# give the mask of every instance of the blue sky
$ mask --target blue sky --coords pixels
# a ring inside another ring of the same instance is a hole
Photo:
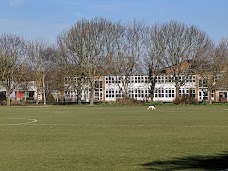
[[[55,40],[57,35],[71,27],[75,22],[83,18],[90,19],[96,17],[103,17],[113,21],[120,21],[124,23],[128,23],[134,19],[144,22],[149,25],[157,23],[163,23],[171,20],[175,20],[186,24],[198,26],[202,30],[204,31],[216,42],[228,37],[228,0],[0,0],[0,34],[5,33],[11,33],[20,35],[27,39],[31,39],[42,38],[46,39],[52,44]]]

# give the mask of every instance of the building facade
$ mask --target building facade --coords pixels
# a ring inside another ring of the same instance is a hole
[[[150,101],[150,88],[149,77],[144,75],[135,75],[130,77],[127,79],[122,78],[124,77],[114,76],[104,76],[100,77],[95,80],[95,101],[99,101],[114,102],[119,99],[123,98],[124,91],[128,91],[126,93],[128,97],[136,100],[143,101]],[[179,96],[189,96],[194,97],[198,101],[208,101],[208,88],[204,79],[199,76],[195,75],[189,75],[186,80],[184,85],[180,86],[179,92]],[[176,92],[175,83],[171,82],[170,75],[160,75],[156,77],[156,81],[153,100],[163,102],[173,102],[176,97]],[[211,91],[211,100],[215,102],[228,102],[227,95],[228,93],[228,89],[219,89]],[[85,102],[89,102],[91,94],[89,86],[83,86],[81,100]],[[77,96],[77,91],[68,85],[69,89],[65,91],[65,96],[70,100],[75,100]],[[72,79],[77,84],[76,77]],[[128,80],[125,82],[123,80]]]
[[[11,100],[19,101],[23,101],[25,102],[31,100],[31,101],[36,99],[37,95],[38,96],[38,100],[42,100],[42,96],[41,94],[37,94],[37,90],[35,85],[35,81],[27,81],[29,82],[24,82],[17,86],[17,87],[10,95]],[[4,97],[6,93],[6,89],[2,86],[0,84],[0,94],[4,95]],[[3,100],[5,99],[0,99]]]

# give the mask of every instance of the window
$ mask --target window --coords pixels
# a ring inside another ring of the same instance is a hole
[[[145,90],[145,97],[149,97],[150,96],[149,91],[150,90]]]
[[[135,76],[135,83],[138,83],[138,78],[139,77]]]
[[[165,91],[165,97],[169,98],[174,97],[174,88],[167,88]]]
[[[158,97],[158,89],[155,89],[154,96],[157,97]]]
[[[77,77],[74,77],[74,83],[77,84]]]
[[[145,76],[145,83],[148,83],[149,81],[149,77],[147,76]]]
[[[98,99],[99,97],[99,92],[95,92],[95,98]]]
[[[157,88],[159,89],[155,89],[155,94],[154,92],[155,97],[165,97],[165,96],[164,92],[165,94],[164,88]]]
[[[140,82],[143,83],[144,83],[144,76],[141,76],[141,78]]]
[[[110,77],[106,77],[106,82],[107,84],[111,84],[116,82],[114,76],[108,76]],[[102,81],[99,82],[101,82],[100,85],[102,88]]]
[[[157,76],[157,83],[164,83],[165,79],[166,79],[165,76]]]
[[[186,81],[187,82],[195,82],[195,76],[194,75],[190,75],[190,77],[189,75]]]
[[[180,96],[184,96],[195,97],[195,89],[193,88],[186,88],[182,87],[181,89],[180,87],[179,94]]]
[[[199,80],[199,87],[207,87],[207,80],[202,78],[200,79]]]
[[[141,90],[141,97],[144,97],[144,90]]]
[[[142,94],[142,90],[140,88],[138,91],[138,97],[143,97],[141,96]]]
[[[169,76],[165,76],[165,82],[167,83],[172,82],[171,79],[171,77]]]

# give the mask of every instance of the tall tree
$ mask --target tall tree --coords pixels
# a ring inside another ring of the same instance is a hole
[[[141,55],[142,55],[143,45],[143,36],[145,35],[144,30],[145,32],[145,27],[143,23],[135,21],[132,22],[134,23],[131,23],[125,26],[119,26],[117,29],[117,33],[114,42],[114,46],[115,46],[113,54],[113,62],[112,64],[114,69],[113,70],[114,75],[116,76],[117,82],[121,90],[123,94],[123,98],[127,98],[128,96],[128,91],[131,85],[130,82],[130,77],[136,73],[136,69],[139,64]]]
[[[60,49],[63,54],[63,61],[67,67],[72,66],[78,68],[78,72],[73,73],[78,73],[78,78],[86,77],[89,83],[91,92],[90,101],[91,106],[94,102],[95,83],[95,79],[101,75],[103,70],[104,66],[102,66],[105,60],[104,58],[108,56],[106,45],[107,39],[106,37],[109,32],[109,28],[112,23],[102,18],[95,18],[90,20],[83,19],[79,21],[66,32],[58,37],[58,42]]]
[[[171,21],[160,25],[158,24],[154,25],[154,33],[152,37],[154,46],[159,55],[160,62],[163,67],[167,68],[168,74],[172,75],[171,79],[173,83],[174,82],[176,90],[176,98],[179,99],[179,88],[185,84],[188,78],[192,73],[193,65],[198,65],[203,64],[208,55],[210,55],[210,50],[213,46],[213,43],[206,33],[202,31],[198,28],[194,26],[189,26],[185,24],[174,21]]]
[[[215,54],[217,54],[219,63],[221,64],[220,69],[220,75],[221,75],[218,85],[224,87],[228,87],[228,78],[227,80],[228,76],[228,38],[224,38],[226,39],[221,40],[217,47],[217,50]]]
[[[81,103],[82,87],[83,82],[85,78],[85,76],[82,69],[80,65],[80,62],[77,53],[74,51],[78,51],[78,50],[82,45],[74,39],[74,36],[78,37],[77,36],[77,32],[71,32],[67,31],[69,32],[65,32],[58,36],[57,42],[58,46],[58,57],[58,61],[60,68],[63,72],[62,71],[62,75],[64,79],[64,88],[65,90],[69,90],[75,93],[77,93],[77,101],[79,104]]]
[[[48,94],[50,98],[51,93],[53,93],[53,91],[57,92],[61,92],[63,88],[62,70],[61,70],[59,65],[58,64],[58,53],[56,47],[49,45],[46,48],[43,53],[44,59],[44,69],[45,71],[43,75],[43,100],[45,105],[47,100],[46,94],[47,96]]]
[[[145,46],[144,54],[143,63],[145,67],[146,72],[148,75],[148,82],[150,85],[149,91],[150,93],[150,98],[152,102],[153,102],[155,87],[155,85],[157,81],[157,76],[160,75],[163,69],[163,64],[162,66],[160,62],[161,60],[161,53],[156,43],[153,39],[156,31],[156,26],[154,27],[148,27],[146,30],[146,34],[144,46]]]
[[[25,42],[23,39],[16,35],[8,34],[2,34],[0,37],[0,80],[2,85],[6,90],[7,105],[10,105],[10,95],[17,87],[20,83],[26,79],[25,77],[26,69],[25,71],[25,66],[23,64],[25,57],[24,59]]]
[[[43,101],[45,105],[46,103],[45,82],[45,78],[48,72],[53,64],[49,57],[50,57],[48,53],[50,53],[49,49],[48,51],[49,46],[47,42],[45,40],[41,39],[37,39],[28,42],[26,47],[27,49],[27,64],[31,70],[33,75],[36,82],[36,91],[37,95],[41,93],[42,93]],[[36,98],[36,102],[38,105],[38,95]]]
[[[211,95],[214,90],[214,93],[216,89],[219,88],[228,88],[227,86],[227,82],[228,62],[228,39],[225,39],[221,41],[220,40],[219,44],[212,49],[212,53],[211,54],[207,59],[208,60],[205,66],[206,67],[203,67],[200,74],[203,80],[204,79],[206,81],[207,85],[208,103],[211,104],[212,104],[212,100]]]

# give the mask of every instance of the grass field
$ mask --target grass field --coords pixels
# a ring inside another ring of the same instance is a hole
[[[146,110],[147,106],[44,106],[0,107],[0,170],[5,171],[122,171],[161,170],[165,171],[170,170],[223,170],[228,168],[228,105],[210,105],[186,106],[163,105],[155,107],[158,109],[152,111]]]

